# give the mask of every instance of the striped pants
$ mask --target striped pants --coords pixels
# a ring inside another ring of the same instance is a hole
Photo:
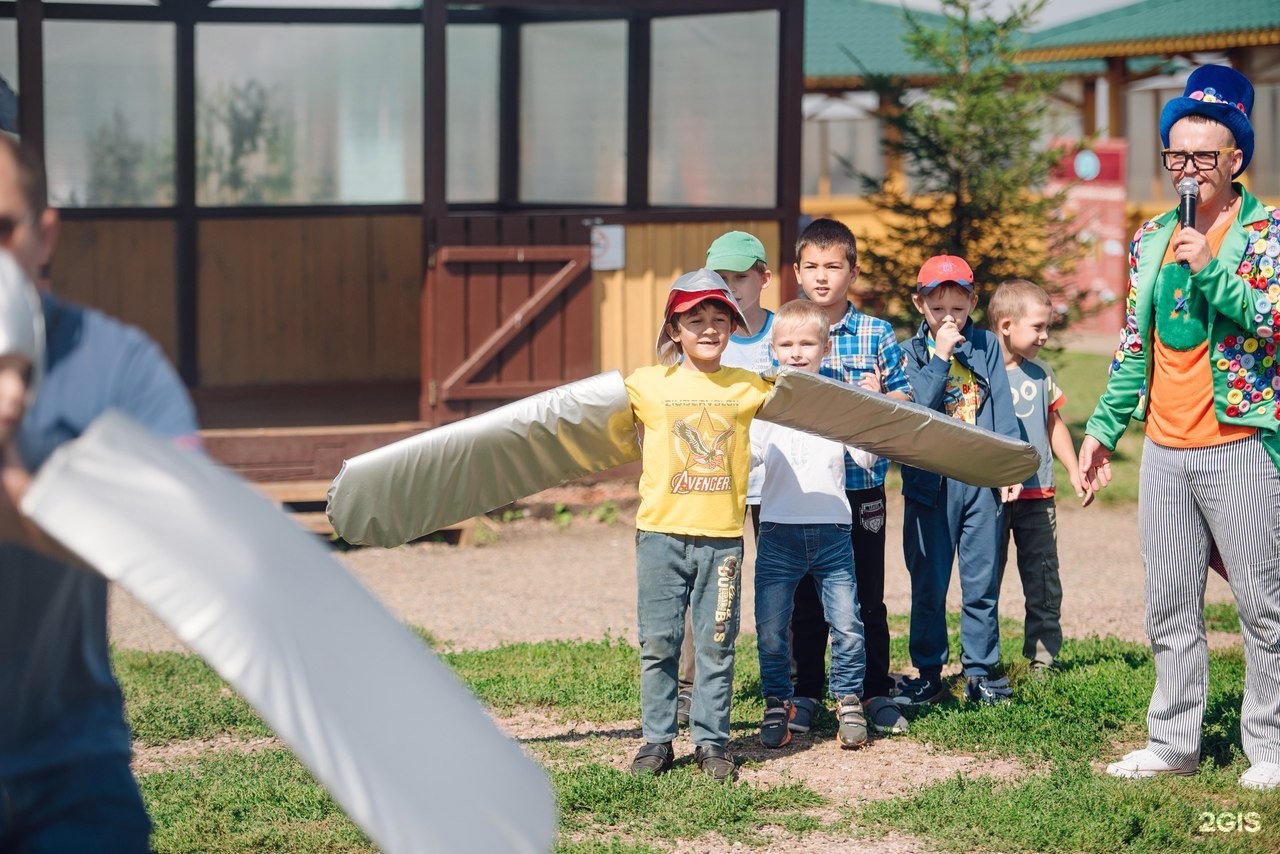
[[[1241,720],[1241,744],[1251,763],[1280,762],[1280,475],[1256,435],[1212,448],[1172,449],[1145,441],[1140,474],[1140,538],[1145,571],[1145,626],[1154,654],[1157,681],[1148,710],[1149,749],[1172,765],[1198,759],[1208,684],[1208,655],[1203,615],[1204,595],[1211,537],[1223,557],[1240,616],[1247,665]]]

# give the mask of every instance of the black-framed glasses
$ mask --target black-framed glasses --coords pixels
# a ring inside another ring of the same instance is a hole
[[[31,210],[17,216],[5,214],[0,214],[0,243],[4,243],[10,240],[15,232],[20,226],[32,223],[35,219],[35,214]]]
[[[1198,171],[1209,171],[1215,169],[1218,165],[1220,155],[1227,154],[1237,150],[1233,147],[1216,150],[1200,151],[1183,151],[1167,149],[1161,150],[1162,164],[1167,171],[1175,172],[1187,169],[1189,164],[1193,164]]]

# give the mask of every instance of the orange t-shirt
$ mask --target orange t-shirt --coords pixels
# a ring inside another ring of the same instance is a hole
[[[1215,416],[1213,384],[1209,366],[1209,344],[1208,339],[1190,349],[1180,350],[1165,345],[1157,332],[1153,337],[1149,406],[1146,421],[1146,436],[1164,447],[1181,448],[1209,447],[1227,443],[1253,434],[1257,428],[1220,423]],[[1210,249],[1215,257],[1233,220],[1227,219],[1205,234]],[[1163,259],[1162,266],[1174,263],[1172,239]]]

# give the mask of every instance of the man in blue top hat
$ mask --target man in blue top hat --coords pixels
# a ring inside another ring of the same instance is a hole
[[[1132,417],[1146,422],[1139,497],[1140,544],[1145,566],[1145,625],[1155,656],[1156,682],[1148,713],[1149,743],[1107,767],[1111,775],[1136,779],[1197,771],[1208,684],[1208,658],[1202,608],[1209,561],[1223,565],[1237,603],[1244,639],[1246,674],[1241,720],[1241,743],[1251,765],[1239,782],[1252,790],[1280,788],[1280,557],[1280,373],[1276,350],[1280,340],[1280,211],[1263,205],[1234,180],[1247,168],[1254,150],[1253,88],[1248,79],[1228,66],[1203,66],[1189,74],[1184,95],[1166,104],[1161,115],[1162,163],[1179,195],[1199,197],[1187,223],[1175,209],[1143,224],[1131,242],[1126,322],[1105,392],[1088,424],[1080,455],[1081,476],[1098,488],[1110,482],[1110,453]]]

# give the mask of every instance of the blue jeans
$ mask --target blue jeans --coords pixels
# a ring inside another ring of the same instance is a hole
[[[923,672],[939,671],[949,656],[946,622],[946,599],[954,561],[958,558],[962,601],[961,624],[961,661],[966,676],[988,676],[999,662],[998,596],[999,592],[998,552],[1003,523],[1003,508],[994,489],[976,487],[944,477],[936,505],[932,506],[907,498],[904,508],[904,557],[911,579],[912,593],[909,648],[912,663]]]
[[[735,645],[739,627],[742,553],[742,539],[676,535],[638,530],[636,541],[638,592],[638,631],[640,646],[640,678],[643,737],[647,743],[670,743],[677,736],[677,674],[686,606],[690,615],[695,645],[696,672],[690,718],[691,738],[696,745],[728,746]]]
[[[790,641],[788,635],[797,585],[809,574],[816,581],[832,643],[830,690],[835,699],[862,693],[865,668],[865,644],[857,597],[850,525],[830,523],[816,524],[787,524],[762,521],[755,565],[755,603],[762,695],[786,700],[793,696]]]
[[[150,824],[136,783],[130,771],[128,757],[107,755],[87,759],[68,765],[8,778],[0,778],[0,851],[22,854],[58,854],[65,852],[102,852],[106,854],[143,854],[149,850]]]

